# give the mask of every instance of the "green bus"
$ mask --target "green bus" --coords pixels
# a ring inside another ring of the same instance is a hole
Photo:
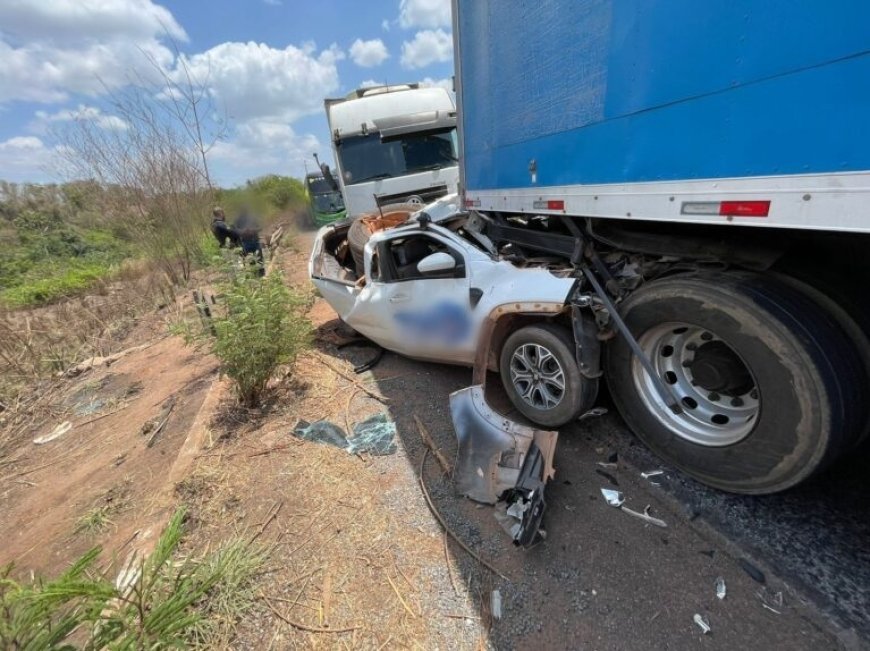
[[[346,210],[341,192],[333,188],[320,172],[313,172],[306,175],[304,185],[311,220],[315,225],[320,226],[345,218]]]

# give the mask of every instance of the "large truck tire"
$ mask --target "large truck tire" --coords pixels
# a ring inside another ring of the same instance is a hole
[[[854,440],[860,428],[864,387],[854,383],[857,363],[842,329],[809,297],[788,284],[757,274],[735,272],[671,277],[646,284],[622,303],[619,311],[660,377],[681,402],[682,412],[676,415],[665,406],[646,372],[621,336],[609,342],[605,357],[605,373],[614,402],[628,425],[660,457],[702,482],[722,490],[746,494],[769,494],[793,487],[828,465]]]
[[[364,251],[365,245],[371,237],[371,233],[364,222],[359,219],[355,219],[351,224],[348,230],[347,236],[348,244],[358,277],[362,277],[364,273]]]
[[[408,219],[411,214],[420,210],[421,206],[417,204],[396,203],[385,205],[379,210],[364,214],[355,219],[348,230],[348,243],[359,277],[364,274],[364,248],[373,233],[402,223]]]
[[[858,405],[863,407],[863,411],[858,420],[858,426],[854,432],[852,440],[846,442],[848,449],[854,450],[870,440],[870,400],[863,397],[870,386],[870,339],[866,334],[870,329],[870,317],[862,307],[850,305],[848,298],[841,294],[836,284],[830,284],[821,288],[816,277],[812,280],[817,284],[811,285],[806,281],[792,275],[776,274],[776,278],[792,287],[812,300],[842,329],[846,339],[843,344],[852,348],[848,359],[853,360],[852,383],[856,388],[864,387],[864,391],[858,401]],[[851,312],[846,308],[854,308]],[[860,325],[858,318],[864,326]]]
[[[502,383],[511,402],[523,415],[535,424],[550,428],[561,426],[569,422],[594,403],[598,388],[597,380],[589,380],[582,376],[576,359],[574,342],[567,329],[554,324],[544,323],[520,328],[507,338],[500,353],[499,367]]]

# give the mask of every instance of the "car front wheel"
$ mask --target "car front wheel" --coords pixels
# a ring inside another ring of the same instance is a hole
[[[573,341],[567,330],[556,325],[547,323],[523,327],[509,336],[505,342],[500,355],[500,373],[503,385],[513,405],[527,418],[536,424],[546,427],[558,427],[570,421],[593,403],[597,393],[597,381],[585,379],[581,374],[575,355]]]

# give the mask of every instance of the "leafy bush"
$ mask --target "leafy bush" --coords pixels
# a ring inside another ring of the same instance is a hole
[[[303,313],[310,300],[309,296],[290,289],[285,285],[282,275],[276,271],[261,279],[252,270],[227,266],[227,280],[220,285],[221,302],[211,320],[192,336],[188,331],[188,339],[207,341],[212,351],[221,360],[221,371],[233,381],[239,401],[248,408],[257,406],[269,380],[280,365],[292,362],[309,341],[311,328]]]
[[[226,629],[226,617],[238,618],[252,605],[251,586],[265,559],[265,553],[243,541],[231,541],[197,563],[189,558],[176,558],[182,533],[183,509],[175,514],[149,557],[132,566],[119,587],[103,578],[94,566],[101,550],[95,547],[57,579],[21,584],[10,578],[11,566],[0,575],[0,649],[147,649],[182,648],[208,640],[211,631]]]

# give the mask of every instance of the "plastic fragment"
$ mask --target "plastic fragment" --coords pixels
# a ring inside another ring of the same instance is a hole
[[[612,507],[619,508],[626,513],[632,516],[640,519],[655,526],[666,528],[667,524],[664,521],[649,514],[650,508],[648,504],[642,513],[633,510],[623,506],[625,499],[622,492],[610,489],[600,488],[601,492],[606,502]]]
[[[601,492],[608,505],[615,507],[621,507],[625,500],[623,494],[619,491],[608,489],[602,488]]]
[[[66,421],[56,426],[52,432],[46,435],[38,437],[32,441],[34,444],[39,445],[47,443],[61,437],[72,429],[72,424],[70,421]]]
[[[496,589],[491,592],[491,611],[492,617],[496,620],[500,620],[502,616],[502,601],[501,597],[500,590]]]
[[[583,421],[588,419],[602,416],[607,414],[608,412],[607,408],[601,407],[595,407],[581,414],[578,419],[577,418],[578,422]]]
[[[719,600],[723,600],[726,596],[727,589],[725,581],[723,577],[718,577],[715,583],[716,595]]]
[[[693,620],[697,626],[701,629],[704,635],[710,633],[711,628],[707,620],[700,614],[694,614]]]
[[[652,471],[642,472],[640,477],[647,479],[664,474],[664,470],[658,469]]]

